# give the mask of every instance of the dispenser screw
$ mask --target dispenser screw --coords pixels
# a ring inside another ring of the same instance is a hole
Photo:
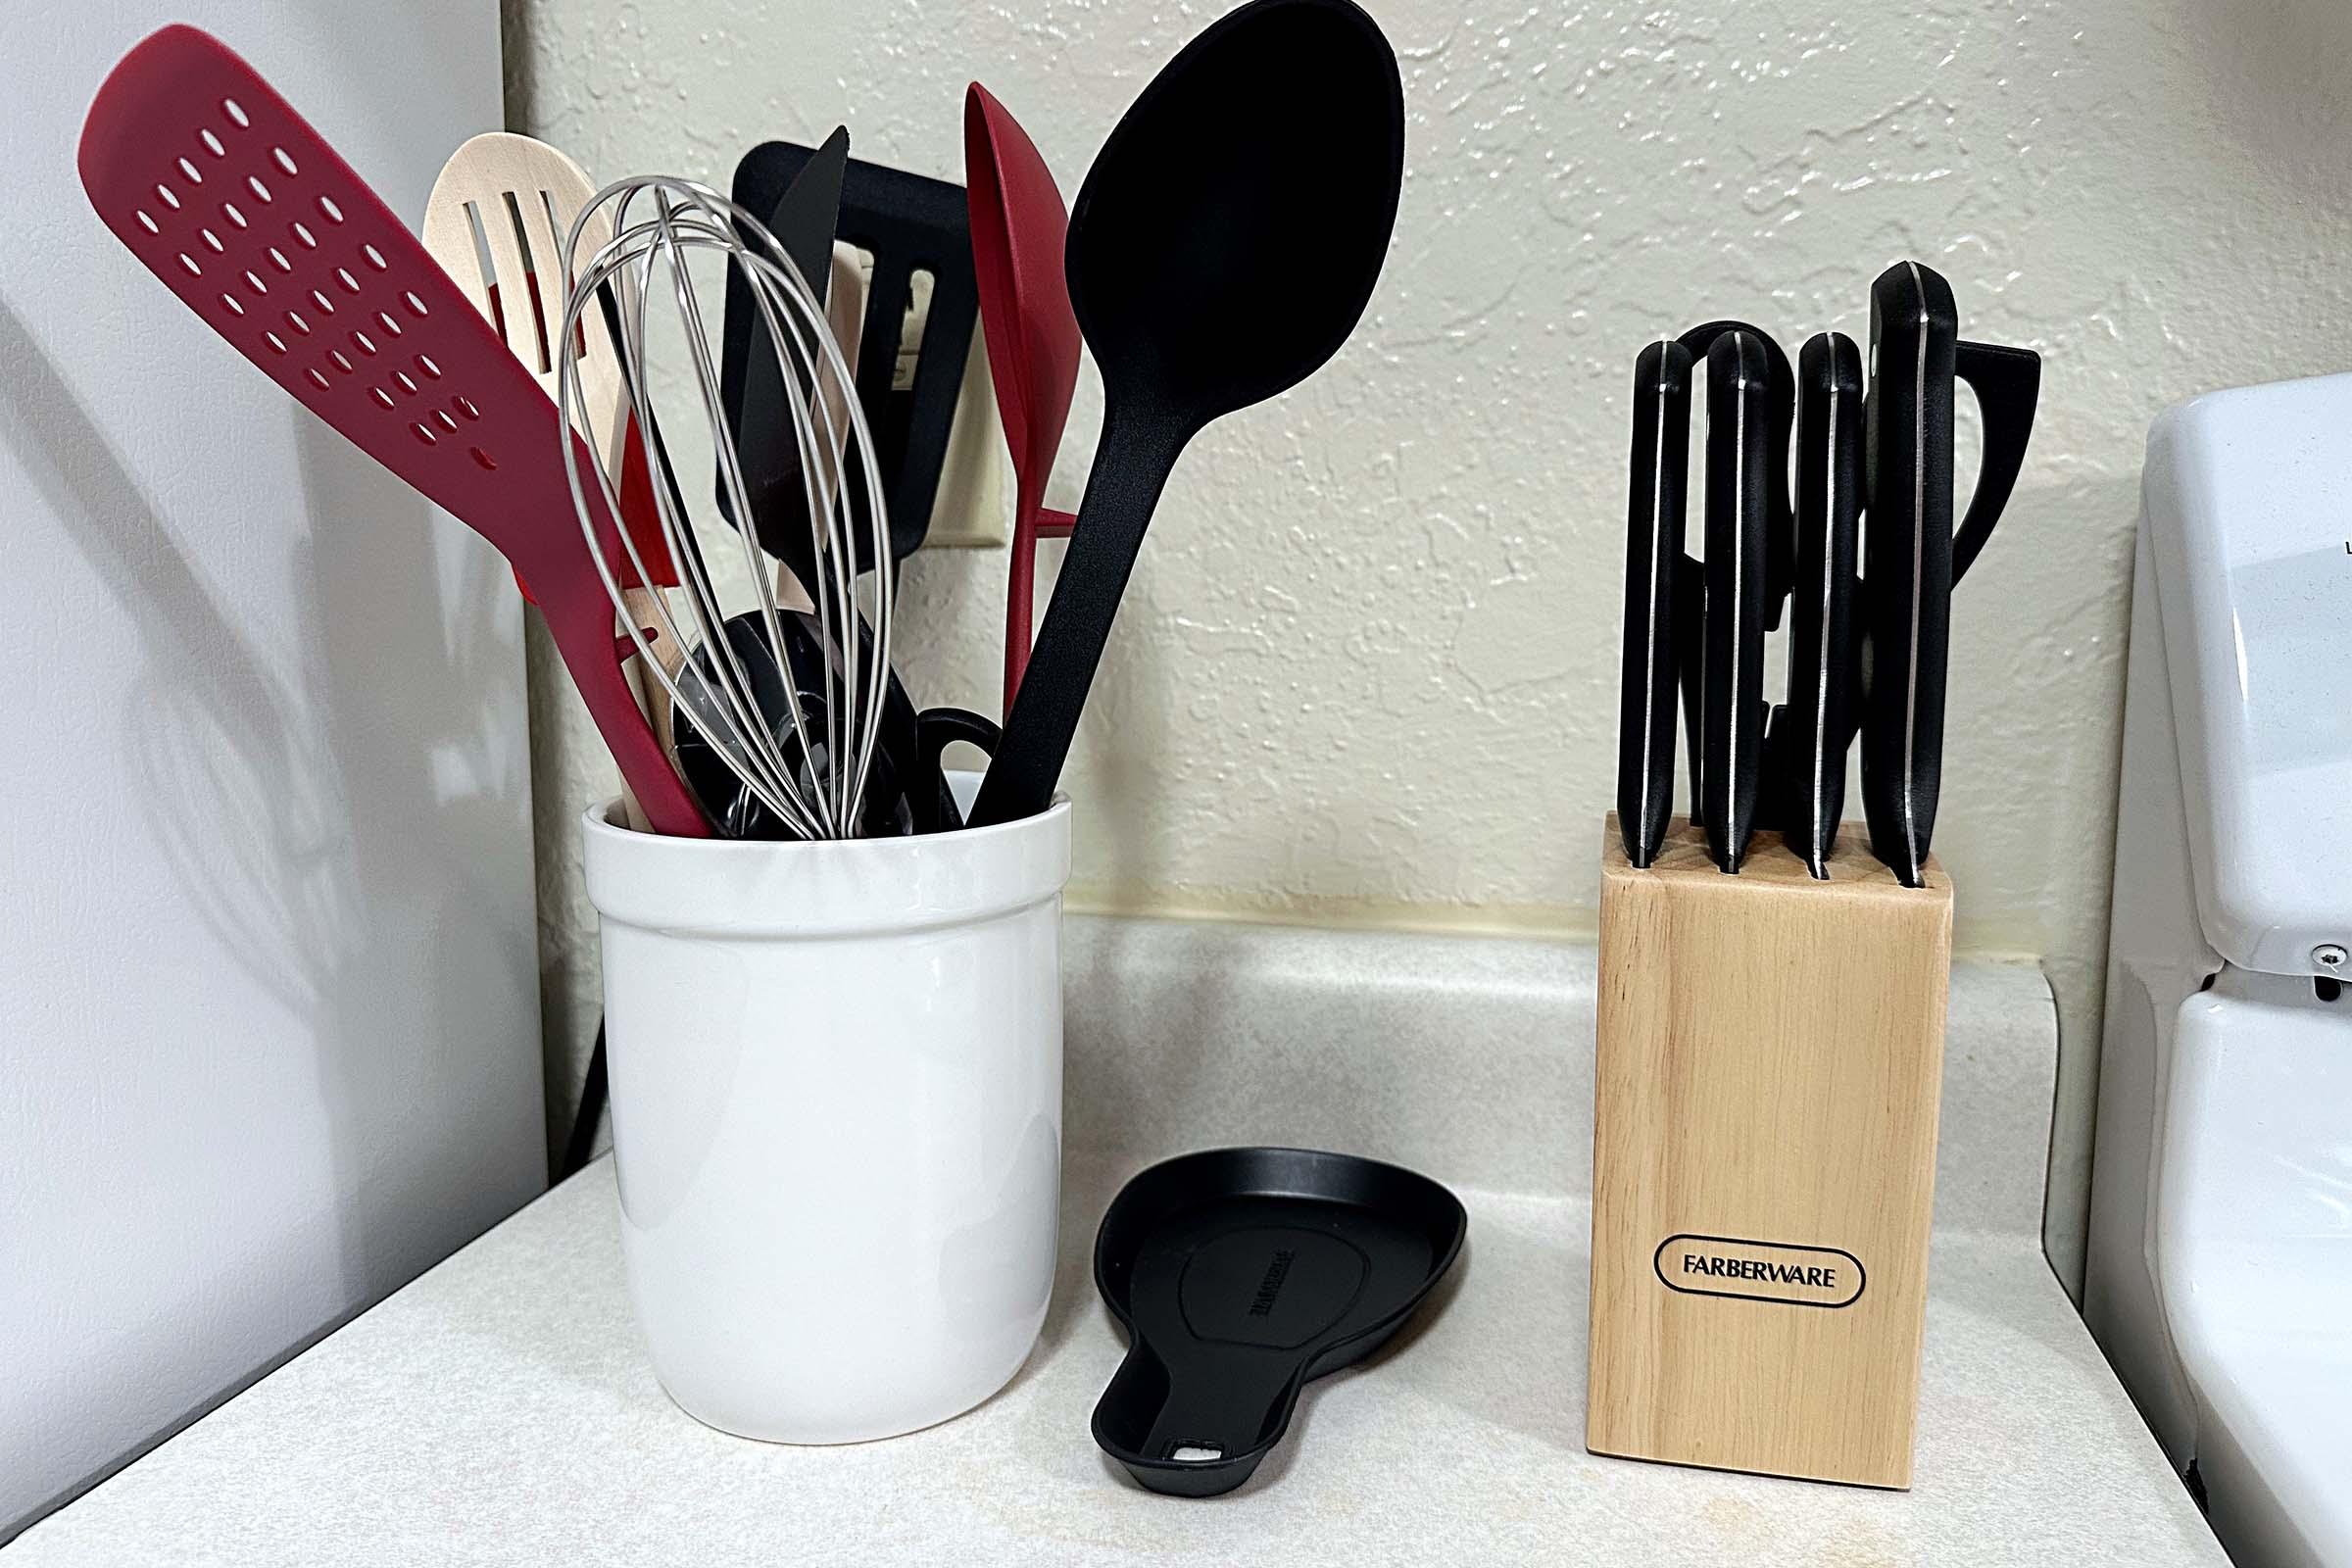
[[[2352,955],[2342,946],[2330,943],[2319,945],[2312,950],[2311,959],[2323,969],[2332,972],[2342,972],[2352,961]]]

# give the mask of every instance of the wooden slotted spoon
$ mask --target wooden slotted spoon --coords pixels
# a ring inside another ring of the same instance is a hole
[[[530,137],[501,131],[472,136],[450,157],[434,183],[421,231],[424,246],[551,398],[556,397],[561,321],[571,282],[565,242],[575,217],[594,200],[595,187],[579,165],[562,151]],[[623,369],[600,314],[581,317],[581,415],[575,426],[618,470],[639,448],[622,400]],[[653,589],[624,584],[623,604],[673,676],[684,655],[662,638]],[[628,662],[631,683],[665,754],[674,752],[670,704],[661,684],[638,673],[634,658]],[[585,256],[611,239],[611,220],[599,212],[582,237]],[[659,555],[659,532],[622,518],[650,562]],[[623,808],[631,826],[644,830],[645,821],[633,794],[623,789]],[[634,482],[623,485],[624,510],[633,490]]]

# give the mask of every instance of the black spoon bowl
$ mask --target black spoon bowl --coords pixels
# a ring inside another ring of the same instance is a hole
[[[974,826],[1015,820],[1049,806],[1129,575],[1165,481],[1187,441],[1211,420],[1288,390],[1329,361],[1360,320],[1392,237],[1403,169],[1402,86],[1394,51],[1371,19],[1348,0],[1252,0],[1203,30],[1147,87],[1103,145],[1073,207],[1064,262],[1074,313],[1105,382],[1105,421],[1066,558],[998,752],[973,807]]]

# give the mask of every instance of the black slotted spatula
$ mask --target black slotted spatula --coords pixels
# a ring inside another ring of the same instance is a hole
[[[963,186],[850,158],[842,179],[838,238],[870,254],[873,262],[857,358],[858,397],[872,432],[886,493],[894,561],[904,561],[927,536],[978,312]],[[772,211],[815,153],[807,147],[779,141],[760,144],[745,155],[736,172],[732,196],[754,214]],[[925,321],[910,387],[894,386],[917,273],[931,278]],[[727,324],[730,348],[738,327],[732,312]],[[860,571],[876,564],[860,560]]]

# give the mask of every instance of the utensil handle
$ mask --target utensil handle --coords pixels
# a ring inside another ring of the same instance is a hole
[[[1004,710],[1009,713],[1030,657],[1033,637],[1036,541],[1047,538],[1067,539],[1076,520],[1072,514],[1045,508],[1026,492],[1016,500],[1016,520],[1010,551],[1004,649]]]
[[[1017,820],[1049,808],[1129,576],[1169,471],[1190,429],[1168,419],[1125,414],[1115,402],[1109,408],[1067,554],[1004,729],[1003,739],[974,803],[968,825],[978,827]]]
[[[1669,340],[1652,344],[1642,353],[1636,367],[1629,478],[1628,532],[1619,732],[1618,813],[1628,858],[1637,867],[1650,865],[1663,839],[1671,812],[1677,705],[1676,578],[1685,534],[1691,356],[1681,344]]]
[[[1870,681],[1861,729],[1863,797],[1873,852],[1906,887],[1922,887],[1939,796],[1954,551],[1953,475],[1955,308],[1948,283],[1932,270],[1907,261],[1890,267],[1872,286],[1872,369],[1866,438],[1871,489],[1864,528]]]
[[[2037,405],[2041,358],[2031,350],[1964,341],[1956,345],[1954,375],[1969,385],[1979,402],[1983,424],[1983,449],[1977,485],[1954,539],[1952,581],[1960,581],[1983,548],[2011,496],[2022,468]]]
[[[1788,705],[1773,734],[1783,740],[1789,798],[1783,827],[1814,878],[1825,879],[1843,807],[1847,758],[1853,731],[1853,697],[1858,682],[1857,558],[1864,484],[1863,432],[1864,377],[1860,350],[1848,336],[1834,332],[1815,335],[1801,349],[1797,368],[1801,386],[1796,489],[1797,580],[1791,603]]]
[[[616,650],[612,607],[599,589],[593,598],[584,593],[568,596],[566,612],[544,609],[549,631],[572,680],[653,831],[666,836],[709,837],[711,828],[658,741],[639,706]]]
[[[927,786],[936,788],[938,831],[954,831],[964,826],[944,770],[943,760],[946,747],[957,741],[970,743],[993,760],[1003,735],[997,722],[965,709],[943,707],[923,710],[916,719],[916,777],[906,785],[909,792]]]
[[[1702,729],[1707,835],[1712,858],[1721,871],[1737,873],[1753,830],[1760,778],[1763,635],[1766,617],[1767,545],[1774,477],[1767,454],[1776,448],[1766,352],[1756,335],[1739,330],[1719,338],[1708,352],[1708,424],[1706,440],[1706,625]]]
[[[1788,463],[1796,398],[1794,376],[1788,357],[1771,335],[1742,320],[1728,318],[1702,323],[1684,332],[1678,340],[1696,362],[1705,360],[1715,341],[1732,332],[1754,339],[1764,351],[1771,419],[1765,494],[1764,627],[1778,631],[1785,603],[1795,579],[1795,544]]]

